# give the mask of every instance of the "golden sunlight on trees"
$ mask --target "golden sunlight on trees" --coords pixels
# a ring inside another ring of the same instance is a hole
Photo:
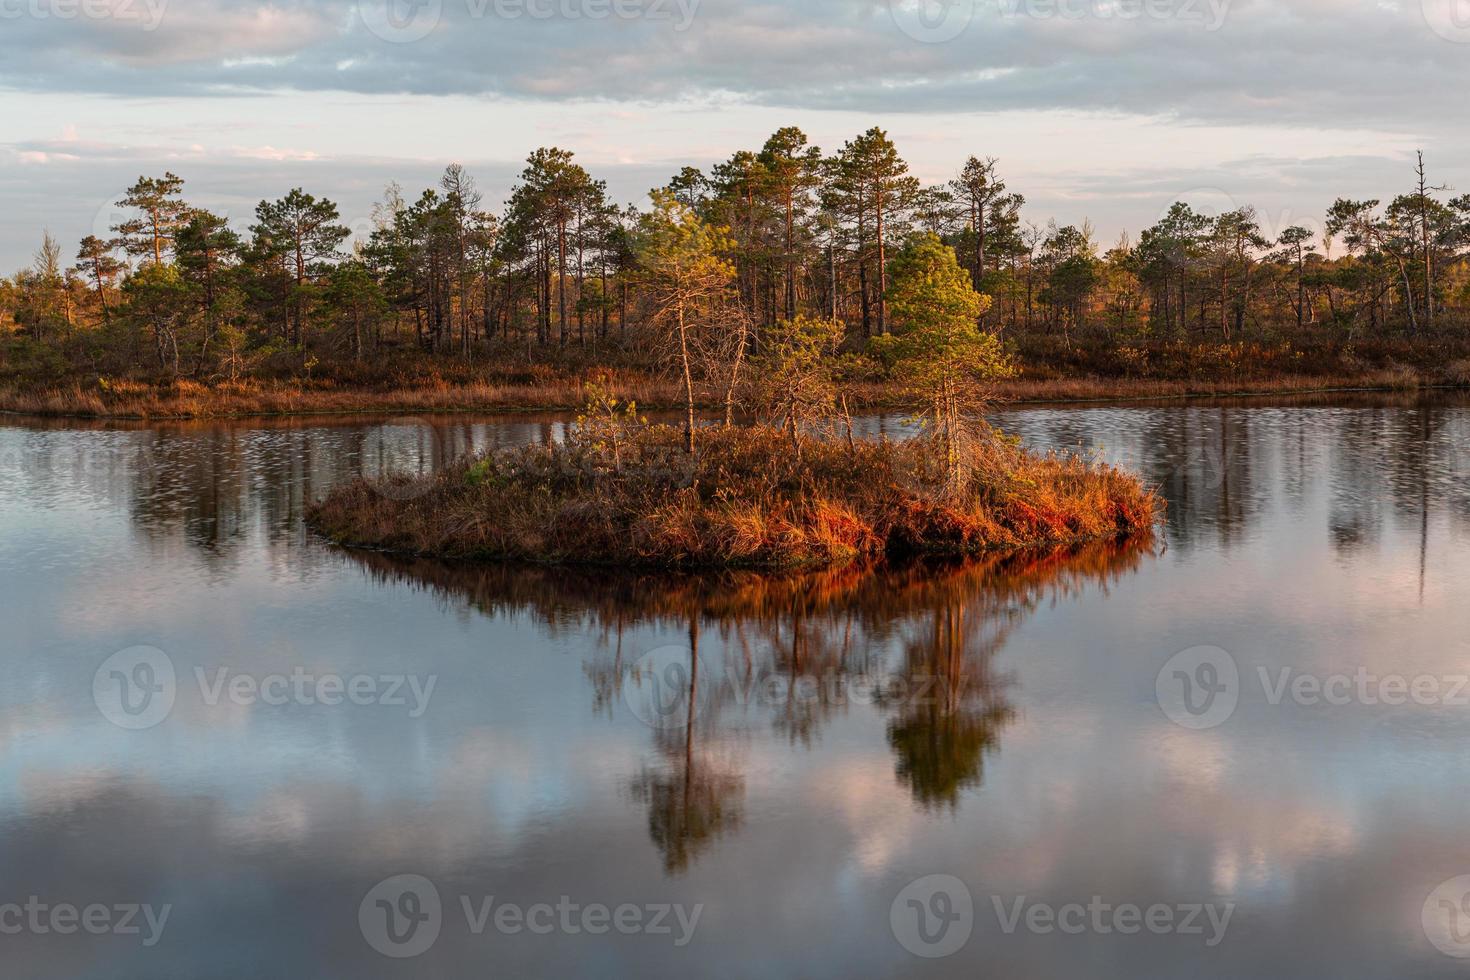
[[[916,236],[894,260],[888,300],[896,330],[892,336],[873,340],[879,353],[893,364],[898,377],[925,407],[926,421],[939,445],[950,487],[956,489],[964,484],[973,455],[973,433],[987,399],[990,383],[1011,371],[998,339],[978,328],[978,321],[990,304],[990,298],[975,292],[970,277],[960,268],[954,252],[933,234]]]
[[[1024,214],[1023,175],[1007,172],[994,157],[970,155],[950,179],[925,187],[883,129],[869,128],[827,154],[789,125],[705,169],[682,165],[644,204],[621,206],[569,150],[545,146],[532,151],[498,215],[466,169],[455,163],[416,198],[392,183],[371,211],[370,230],[354,240],[337,202],[299,188],[255,206],[252,220],[234,222],[191,201],[193,188],[175,173],[139,178],[117,197],[126,212],[108,237],[85,235],[66,268],[63,243],[46,239],[35,262],[0,282],[0,390],[10,407],[114,405],[122,392],[171,392],[184,380],[213,400],[219,386],[292,393],[320,384],[323,402],[406,388],[437,390],[440,407],[465,407],[451,389],[468,389],[482,406],[498,385],[535,389],[542,404],[570,407],[593,371],[605,371],[621,395],[683,405],[691,447],[690,405],[707,406],[733,425],[742,396],[793,374],[791,325],[837,324],[835,379],[863,400],[911,395],[864,346],[870,338],[908,331],[939,313],[910,298],[915,255],[939,261],[934,241],[948,249],[981,301],[973,344],[1000,337],[1021,373],[1016,391],[1080,384],[1092,394],[1266,380],[1287,388],[1326,384],[1460,384],[1470,379],[1470,194],[1447,194],[1421,158],[1403,174],[1403,194],[1339,200],[1320,218],[1263,214],[1243,202],[1212,214],[1178,200],[1148,226],[1101,249],[1087,220],[1040,223]],[[147,414],[173,395],[140,395],[122,411]],[[974,303],[947,278],[942,308]],[[952,432],[955,410],[936,415],[936,432]],[[803,416],[803,394],[780,414]]]
[[[696,404],[694,371],[695,331],[716,325],[727,311],[736,270],[722,255],[732,247],[725,230],[707,225],[694,212],[668,192],[657,191],[652,194],[652,208],[640,225],[638,256],[644,280],[650,291],[653,320],[665,327],[671,353],[681,377],[686,409],[685,435],[686,451],[693,453]]]
[[[801,454],[800,430],[803,425],[829,417],[833,412],[837,396],[834,378],[834,355],[842,343],[843,331],[840,322],[816,318],[798,317],[792,320],[782,320],[764,334],[762,351],[757,362],[757,399],[768,419],[780,425],[788,434],[797,457]]]

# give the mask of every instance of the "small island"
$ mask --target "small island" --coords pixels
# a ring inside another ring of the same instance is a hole
[[[681,424],[654,424],[596,384],[588,386],[586,408],[564,442],[500,450],[458,463],[430,477],[365,478],[337,489],[307,515],[311,526],[340,544],[435,557],[678,567],[808,568],[882,555],[958,555],[1132,535],[1150,530],[1162,505],[1137,477],[1087,459],[1028,451],[983,421],[991,385],[1012,370],[997,338],[977,326],[986,304],[948,246],[932,235],[918,235],[894,258],[886,298],[893,329],[872,347],[918,406],[916,436],[894,440],[858,437],[842,389],[841,325],[800,316],[750,337],[739,324],[722,323],[717,336],[736,347],[718,357],[701,356],[733,269],[720,258],[720,234],[672,198],[663,198],[643,226],[643,261],[665,331],[667,360],[684,393]],[[696,411],[717,392],[725,407],[723,419],[700,419]]]

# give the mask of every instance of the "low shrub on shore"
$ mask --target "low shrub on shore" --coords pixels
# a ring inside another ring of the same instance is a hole
[[[383,381],[329,377],[261,380],[250,378],[206,384],[182,378],[156,383],[127,379],[97,378],[49,388],[13,388],[0,383],[0,411],[47,416],[153,419],[235,417],[318,414],[444,412],[574,409],[583,401],[586,383],[594,379],[619,395],[668,405],[677,402],[675,386],[646,372],[605,369],[569,370],[565,373],[484,372],[477,380],[468,372],[445,377],[432,370]]]
[[[684,433],[678,427],[637,425],[612,437],[606,428],[584,427],[567,443],[502,450],[455,466],[423,483],[358,481],[331,494],[308,515],[313,526],[340,543],[444,557],[642,565],[784,567],[827,565],[880,554],[966,554],[1123,535],[1152,526],[1160,503],[1134,476],[1073,457],[1031,454],[995,436],[973,442],[965,486],[950,487],[930,440],[872,441],[789,435],[765,426],[701,429],[695,454],[684,453]]]

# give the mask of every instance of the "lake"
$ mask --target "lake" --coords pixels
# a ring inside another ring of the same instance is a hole
[[[566,422],[551,416],[139,425],[0,419],[0,748],[0,950],[6,978],[395,977],[1460,977],[1470,946],[1470,644],[1470,399],[1401,397],[1009,410],[996,421],[1034,446],[1088,451],[1140,470],[1169,502],[1155,539],[981,560],[771,577],[448,565],[336,550],[303,529],[304,506],[347,478],[435,466],[474,448],[560,438]],[[903,434],[901,419],[864,419],[864,431]]]

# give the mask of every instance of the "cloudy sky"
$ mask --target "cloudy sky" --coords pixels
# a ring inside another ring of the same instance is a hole
[[[828,150],[875,123],[887,129],[918,175],[929,183],[947,179],[970,154],[997,156],[1012,188],[1025,193],[1033,221],[1092,222],[1103,240],[1149,225],[1175,198],[1212,210],[1254,203],[1267,233],[1316,219],[1335,196],[1386,197],[1408,188],[1414,150],[1425,150],[1434,181],[1470,192],[1470,143],[1463,106],[1470,77],[1470,0],[342,0],[0,0],[0,271],[27,263],[45,227],[70,244],[116,221],[112,203],[136,176],[171,170],[186,178],[189,198],[246,224],[255,201],[299,186],[332,198],[359,228],[389,179],[416,191],[454,160],[469,166],[492,204],[502,199],[528,150],[540,144],[569,148],[623,200],[635,201],[687,162],[704,167],[793,123]]]

